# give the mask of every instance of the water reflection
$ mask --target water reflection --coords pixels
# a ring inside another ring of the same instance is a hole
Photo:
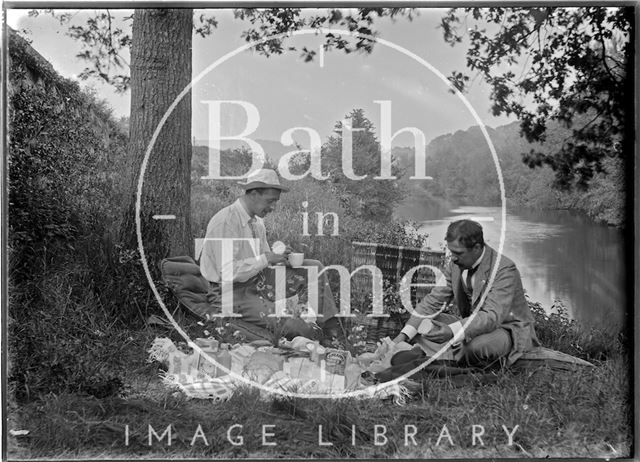
[[[503,253],[515,262],[522,276],[525,289],[530,297],[548,308],[556,298],[563,301],[576,321],[584,325],[601,327],[617,331],[624,326],[626,313],[624,260],[622,231],[593,223],[586,218],[564,211],[544,211],[510,210],[507,215]],[[443,246],[447,225],[455,219],[480,217],[487,243],[497,249],[499,245],[501,222],[500,207],[462,207],[451,211],[450,215],[441,219],[424,221],[420,231],[430,234],[428,245],[434,248]]]

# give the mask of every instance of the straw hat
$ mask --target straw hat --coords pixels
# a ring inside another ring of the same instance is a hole
[[[289,191],[289,188],[280,185],[279,178],[275,170],[271,169],[266,169],[262,168],[254,171],[248,175],[245,181],[237,182],[245,190],[261,188],[273,188],[285,192]]]

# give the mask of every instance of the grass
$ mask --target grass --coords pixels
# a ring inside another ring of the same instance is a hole
[[[182,394],[165,391],[157,392],[152,396],[101,399],[67,394],[49,397],[42,403],[32,404],[23,409],[23,426],[32,431],[26,442],[32,457],[87,457],[107,453],[111,456],[172,458],[291,457],[339,458],[344,457],[423,457],[427,455],[450,457],[456,455],[493,457],[533,455],[538,457],[585,456],[613,457],[628,454],[630,437],[626,413],[626,398],[610,379],[624,374],[624,365],[613,363],[599,368],[559,376],[545,370],[523,375],[501,374],[494,383],[484,384],[479,382],[459,388],[446,380],[429,382],[407,406],[400,407],[387,402],[346,400],[334,401],[293,399],[285,401],[262,401],[255,390],[240,392],[227,402],[215,404],[186,399]],[[171,424],[174,439],[170,447],[165,441],[148,445],[149,424],[160,434]],[[226,430],[237,422],[242,424],[243,445],[235,447],[226,440]],[[261,425],[274,425],[276,447],[262,446]],[[418,427],[417,446],[405,445],[405,424]],[[388,444],[375,446],[374,425],[385,425]],[[474,446],[471,436],[473,424],[484,426],[483,446]],[[203,428],[209,447],[201,439],[190,445],[199,423]],[[511,432],[518,424],[513,446],[509,446],[502,424]],[[439,446],[434,445],[446,424],[454,444],[444,437]],[[332,442],[333,446],[318,446],[318,425],[323,425],[323,440]],[[125,424],[130,428],[130,446],[124,446]],[[352,446],[352,425],[356,426],[356,445]]]
[[[218,403],[188,399],[181,393],[163,387],[158,380],[158,365],[146,363],[143,357],[153,338],[167,333],[160,326],[135,332],[124,359],[128,364],[124,393],[100,399],[81,393],[48,394],[36,401],[10,406],[10,428],[30,430],[29,436],[9,438],[9,458],[213,458],[277,457],[282,458],[353,458],[550,457],[629,457],[631,437],[629,366],[623,354],[613,354],[593,368],[580,368],[573,372],[557,372],[546,368],[524,372],[503,371],[489,376],[477,375],[461,384],[452,378],[423,380],[408,404],[401,406],[388,401],[360,400],[260,399],[259,391],[249,388],[239,391],[227,402]],[[160,436],[168,425],[172,426],[172,444],[155,441],[148,446],[149,424]],[[233,424],[242,424],[243,446],[234,446],[227,439],[226,432]],[[276,425],[267,429],[278,446],[262,446],[262,425]],[[375,425],[385,425],[387,444],[376,445]],[[473,444],[472,433],[474,424],[484,427],[483,444]],[[190,445],[199,423],[209,444],[201,438]],[[405,425],[410,432],[416,427],[415,446],[410,438],[405,446]],[[318,425],[323,427],[323,441],[330,441],[332,446],[318,445]],[[519,425],[510,446],[502,425],[510,431]],[[435,444],[446,424],[452,441],[443,436],[439,445]],[[129,446],[124,441],[126,424],[129,428]],[[352,443],[352,425],[355,425],[355,447]]]

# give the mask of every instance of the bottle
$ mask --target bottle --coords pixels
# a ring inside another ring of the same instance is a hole
[[[310,353],[310,359],[318,368],[320,365],[320,361],[324,358],[325,352],[325,348],[319,344],[319,341],[314,341],[314,343],[309,345],[311,350]]]
[[[210,338],[197,338],[196,337],[195,342],[199,347],[203,349],[208,348],[212,349],[213,351],[217,351],[218,349],[218,342],[216,339]]]
[[[220,345],[220,349],[218,353],[215,358],[221,367],[217,367],[216,377],[220,377],[228,375],[232,365],[232,357],[229,350],[229,345],[225,343]],[[222,369],[223,366],[226,370]]]
[[[207,339],[199,338],[194,341],[202,350],[202,354],[198,353],[197,362],[197,370],[212,377],[215,377],[217,368],[214,362],[210,361],[206,356],[215,359],[215,355],[218,350],[218,342],[214,339]]]
[[[344,374],[345,376],[345,390],[354,390],[358,388],[360,383],[361,368],[357,361],[352,356],[350,352],[347,355],[347,356]]]

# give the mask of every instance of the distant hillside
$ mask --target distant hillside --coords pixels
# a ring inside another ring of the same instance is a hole
[[[473,126],[466,130],[461,130],[435,138],[426,146],[426,175],[433,176],[433,180],[409,180],[414,170],[414,147],[394,147],[392,153],[404,175],[399,181],[409,196],[397,207],[396,216],[402,218],[426,219],[438,215],[456,205],[479,205],[494,206],[500,204],[500,192],[496,168],[487,143],[479,127]],[[549,123],[546,143],[529,143],[520,136],[518,121],[498,128],[486,127],[497,154],[504,182],[506,197],[512,206],[542,209],[573,209],[582,210],[595,220],[619,226],[624,220],[623,206],[624,202],[623,166],[620,161],[608,158],[605,162],[606,173],[596,176],[587,191],[562,192],[553,188],[554,173],[547,167],[531,169],[522,162],[522,154],[534,149],[549,153],[571,136],[571,131],[555,123]],[[271,140],[256,140],[263,148],[269,159],[276,164],[282,156],[293,149]],[[207,141],[198,141],[194,150],[193,166],[196,170],[204,172],[208,163]],[[244,143],[235,141],[222,143],[223,150],[246,148]]]
[[[284,146],[278,141],[259,139],[253,141],[255,141],[261,145],[269,159],[276,165],[282,156],[296,149],[295,147],[288,146]],[[392,150],[392,156],[396,157],[400,166],[413,170],[413,163],[414,149],[409,147],[394,147]],[[203,166],[208,154],[207,145],[208,147],[208,140],[195,140],[194,147],[194,155],[198,157],[193,163],[199,168]],[[248,149],[248,144],[238,141],[222,141],[221,146],[223,151],[238,149]]]
[[[253,140],[260,144],[268,158],[276,164],[282,156],[291,151],[297,149],[294,147],[284,146],[278,141],[259,139]],[[222,150],[249,149],[249,146],[245,143],[238,140],[221,141],[221,146]],[[206,148],[209,144],[208,140],[195,140],[194,146]]]
[[[624,197],[621,162],[611,159],[605,161],[606,174],[601,174],[595,178],[587,191],[560,192],[552,187],[555,174],[547,167],[531,169],[522,162],[522,154],[534,149],[549,153],[571,136],[571,131],[554,122],[549,124],[546,143],[529,143],[519,135],[519,123],[515,122],[495,129],[486,127],[497,154],[504,182],[506,198],[513,205],[542,209],[560,209],[569,208],[582,210],[596,220],[618,225],[622,222]],[[475,126],[466,130],[440,136],[430,142],[426,150],[427,174],[433,177],[433,181],[412,182],[412,194],[415,198],[439,200],[452,204],[477,205],[500,205],[500,192],[497,171],[488,145],[479,127]]]

